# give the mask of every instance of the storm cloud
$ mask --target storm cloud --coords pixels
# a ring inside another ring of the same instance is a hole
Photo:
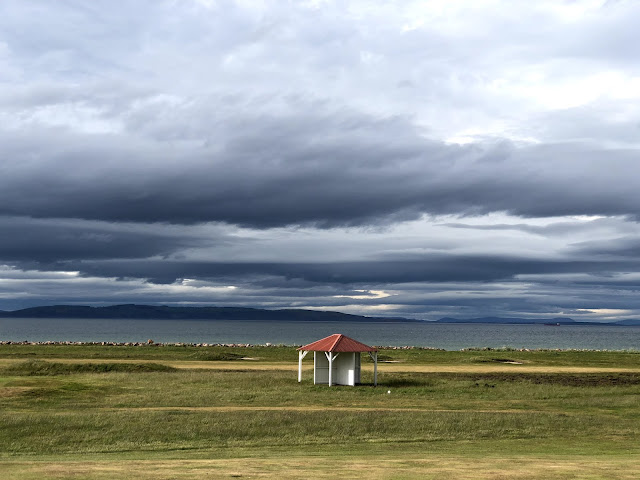
[[[0,214],[44,218],[76,218],[107,221],[188,223],[220,222],[258,228],[292,225],[314,225],[327,228],[348,225],[370,225],[444,214],[478,215],[504,211],[516,216],[545,217],[568,215],[639,215],[640,193],[635,176],[629,175],[637,163],[637,152],[629,149],[606,149],[571,143],[518,147],[508,142],[480,145],[450,145],[426,139],[411,123],[400,118],[379,119],[341,112],[324,115],[302,106],[304,112],[272,118],[220,119],[225,128],[210,127],[207,136],[178,145],[163,139],[155,140],[105,135],[84,135],[50,132],[41,139],[42,131],[4,138],[6,160],[0,185]],[[175,125],[162,128],[169,132],[181,129],[180,115]]]
[[[342,2],[322,1],[285,3],[220,0],[144,1],[124,6],[104,1],[51,3],[10,0],[0,6],[0,310],[51,303],[151,303],[326,308],[357,313],[434,318],[441,316],[579,316],[599,321],[640,316],[640,308],[633,296],[640,259],[640,110],[639,6],[632,2]]]

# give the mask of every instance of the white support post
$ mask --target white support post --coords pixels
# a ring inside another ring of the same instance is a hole
[[[375,352],[374,355],[374,387],[377,386],[377,352]]]
[[[317,369],[316,360],[316,351],[313,352],[314,356],[314,367],[313,372],[314,380],[313,378],[314,386],[316,383],[316,373]]]
[[[333,362],[337,357],[340,353],[335,353],[337,354],[333,355],[329,352],[324,352],[329,362],[329,373],[328,382],[329,386],[332,386],[332,372]]]
[[[298,378],[298,382],[301,382],[302,376],[302,361],[308,352],[309,351],[304,351],[300,350],[299,353],[299,363]]]
[[[329,363],[328,378],[328,385],[332,387],[332,369],[333,357],[330,352],[325,352],[325,356],[326,356]]]

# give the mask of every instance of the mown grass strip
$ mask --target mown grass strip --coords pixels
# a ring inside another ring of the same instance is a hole
[[[587,457],[576,455],[545,457],[509,456],[504,458],[482,457],[470,459],[463,455],[421,454],[413,451],[389,453],[383,450],[375,451],[375,458],[370,457],[365,449],[357,456],[347,456],[337,453],[329,457],[310,454],[296,456],[284,451],[280,456],[265,456],[250,458],[226,459],[171,460],[165,459],[143,460],[95,460],[73,461],[66,460],[42,461],[14,461],[0,462],[0,467],[6,480],[42,480],[66,478],[75,478],[139,480],[166,478],[185,480],[205,478],[277,478],[283,480],[306,478],[323,479],[334,479],[339,471],[341,478],[358,479],[413,479],[418,478],[430,480],[452,478],[461,480],[550,479],[566,480],[579,478],[617,480],[636,480],[640,471],[640,457],[616,458],[597,456]]]

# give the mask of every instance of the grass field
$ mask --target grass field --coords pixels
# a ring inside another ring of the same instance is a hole
[[[640,352],[477,351],[381,350],[378,388],[372,387],[372,365],[363,361],[363,387],[332,387],[312,385],[312,360],[306,359],[302,384],[297,382],[297,353],[293,347],[136,347],[0,345],[0,479],[73,478],[369,478],[459,478],[480,479],[533,478],[640,479]]]

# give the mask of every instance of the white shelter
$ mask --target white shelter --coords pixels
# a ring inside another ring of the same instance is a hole
[[[334,334],[299,348],[299,362],[298,381],[301,382],[302,376],[302,360],[310,350],[314,352],[314,384],[343,385],[354,386],[360,382],[361,365],[360,358],[360,352],[367,352],[374,362],[374,386],[377,386],[377,349],[366,345],[342,334]]]

